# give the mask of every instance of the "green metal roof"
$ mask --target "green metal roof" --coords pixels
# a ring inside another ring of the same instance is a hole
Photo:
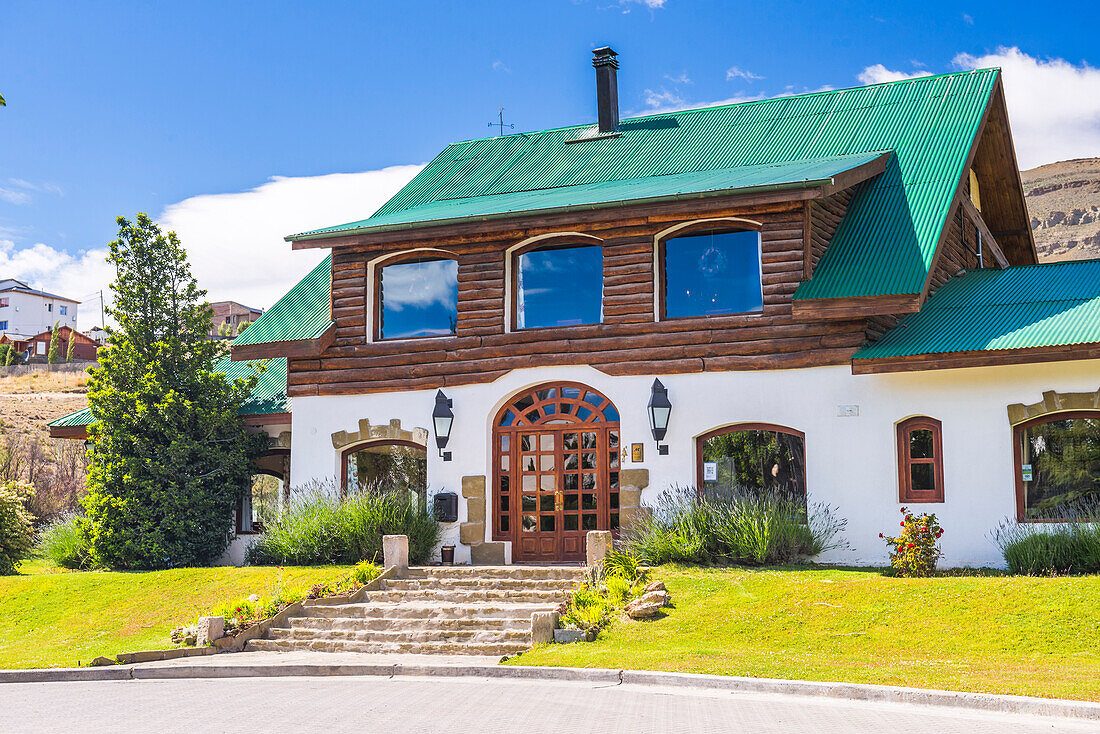
[[[320,263],[301,281],[234,340],[233,345],[257,344],[280,341],[313,339],[321,336],[332,323],[330,310],[331,254]]]
[[[239,411],[241,415],[264,415],[291,412],[291,402],[286,394],[287,376],[287,361],[284,357],[264,360],[267,368],[263,373],[258,375],[258,380],[251,394]],[[230,382],[238,378],[246,378],[257,373],[249,362],[235,362],[226,357],[215,364],[214,371],[224,373]],[[92,420],[90,408],[85,408],[47,423],[51,427],[68,427],[87,426]]]
[[[835,176],[871,162],[890,151],[874,151],[850,155],[756,165],[563,186],[554,188],[496,194],[431,202],[350,224],[309,233],[334,232],[345,234],[394,230],[410,225],[422,226],[512,216],[516,214],[585,208],[597,208],[650,201],[754,191],[813,187],[832,184]]]
[[[856,196],[810,282],[800,285],[796,298],[831,298],[920,292],[970,148],[1000,72],[996,69],[973,71],[622,120],[616,136],[593,136],[594,126],[579,126],[455,143],[447,147],[395,196],[367,220],[288,237],[292,240],[317,239],[383,223],[412,224],[424,216],[464,216],[479,209],[465,199],[525,194],[521,199],[508,199],[502,213],[519,214],[518,200],[535,207],[546,196],[558,206],[576,203],[568,197],[577,194],[607,200],[607,191],[597,195],[587,186],[617,182],[631,185],[616,187],[623,200],[633,200],[632,191],[644,179],[850,156],[892,149],[896,155],[884,174]]]
[[[869,360],[908,356],[1100,343],[1100,259],[1015,267],[999,270],[988,269],[970,271],[947,282],[936,291],[919,312],[906,317],[878,341],[865,347],[854,355],[854,360]]]

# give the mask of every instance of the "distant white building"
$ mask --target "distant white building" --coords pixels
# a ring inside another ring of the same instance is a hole
[[[13,336],[32,336],[51,329],[55,323],[76,329],[79,301],[32,288],[27,283],[11,278],[0,280],[0,335],[8,334]]]

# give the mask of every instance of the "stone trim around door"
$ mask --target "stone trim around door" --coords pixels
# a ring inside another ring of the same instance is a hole
[[[652,513],[652,508],[643,506],[641,502],[642,491],[649,486],[649,469],[624,469],[620,471],[619,476],[620,487],[619,492],[619,512],[620,532],[628,531],[638,522],[649,517]]]
[[[372,426],[368,419],[359,419],[357,432],[338,431],[330,435],[334,449],[340,450],[351,445],[365,441],[388,440],[398,440],[407,441],[427,447],[429,435],[427,429],[417,427],[410,430],[401,429],[401,419],[391,419],[387,425],[378,425]]]
[[[1007,408],[1010,425],[1016,425],[1040,416],[1062,412],[1084,410],[1100,410],[1100,388],[1096,392],[1084,393],[1059,393],[1055,391],[1044,392],[1042,401],[1029,405],[1019,404],[1011,404]]]
[[[501,541],[486,542],[486,475],[481,475],[462,476],[462,497],[466,500],[467,514],[467,521],[460,524],[460,542],[471,547],[471,565],[505,565],[505,544]]]

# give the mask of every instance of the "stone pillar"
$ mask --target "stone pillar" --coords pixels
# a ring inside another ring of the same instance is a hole
[[[612,535],[611,531],[589,531],[586,536],[586,563],[589,568],[593,568],[602,564],[608,552],[612,547]]]
[[[537,612],[532,614],[531,619],[531,645],[536,645],[550,643],[554,642],[554,632],[557,627],[559,615],[555,610],[550,612]]]
[[[408,537],[404,535],[385,535],[383,539],[383,548],[384,564],[385,568],[396,567],[396,576],[402,577],[407,575],[409,563],[409,554]]]
[[[216,640],[224,636],[224,617],[201,617],[198,621],[197,626],[196,645],[200,647],[210,645]]]

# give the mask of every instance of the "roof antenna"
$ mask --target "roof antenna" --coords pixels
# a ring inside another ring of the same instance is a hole
[[[489,122],[488,127],[498,126],[499,130],[498,136],[503,136],[503,129],[506,127],[510,129],[514,129],[514,124],[505,124],[503,121],[503,107],[498,108],[498,122]]]

